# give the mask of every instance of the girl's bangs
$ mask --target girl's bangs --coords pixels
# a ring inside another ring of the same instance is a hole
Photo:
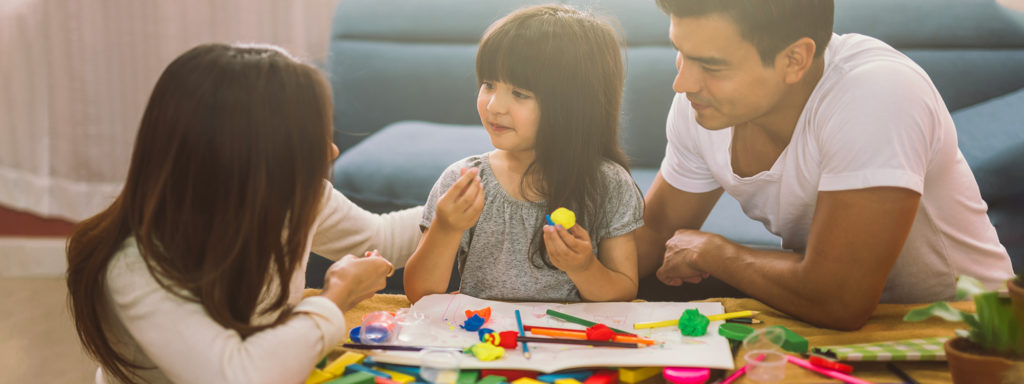
[[[545,80],[540,78],[546,73],[558,72],[547,68],[545,57],[552,57],[544,49],[548,44],[531,37],[526,33],[515,33],[516,28],[499,28],[486,36],[480,47],[477,55],[476,68],[478,84],[487,81],[493,81],[505,83],[520,88],[533,91]]]

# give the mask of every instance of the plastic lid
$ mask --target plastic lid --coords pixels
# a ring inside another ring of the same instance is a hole
[[[723,323],[719,325],[718,331],[719,335],[723,336],[730,340],[738,341],[742,341],[749,335],[754,332],[754,328],[743,324],[733,323]]]

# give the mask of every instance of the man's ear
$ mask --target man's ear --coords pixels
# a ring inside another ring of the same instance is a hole
[[[808,37],[804,37],[799,39],[785,48],[776,56],[775,67],[781,74],[785,83],[790,84],[794,84],[800,82],[813,63],[817,47],[814,41]]]

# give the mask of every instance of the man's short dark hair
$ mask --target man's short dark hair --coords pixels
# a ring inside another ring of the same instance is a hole
[[[834,0],[657,0],[657,4],[665,13],[678,18],[702,17],[714,14],[729,16],[736,24],[742,37],[755,46],[764,65],[772,65],[776,55],[786,47],[803,37],[810,37],[816,44],[815,58],[823,54],[832,34],[834,18]]]

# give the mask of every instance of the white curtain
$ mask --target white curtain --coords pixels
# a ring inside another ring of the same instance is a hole
[[[91,216],[112,202],[123,184],[137,126],[153,85],[164,67],[179,54],[202,42],[256,42],[280,45],[293,54],[321,64],[326,54],[331,17],[338,0],[0,0],[0,205],[45,216],[77,221]]]

